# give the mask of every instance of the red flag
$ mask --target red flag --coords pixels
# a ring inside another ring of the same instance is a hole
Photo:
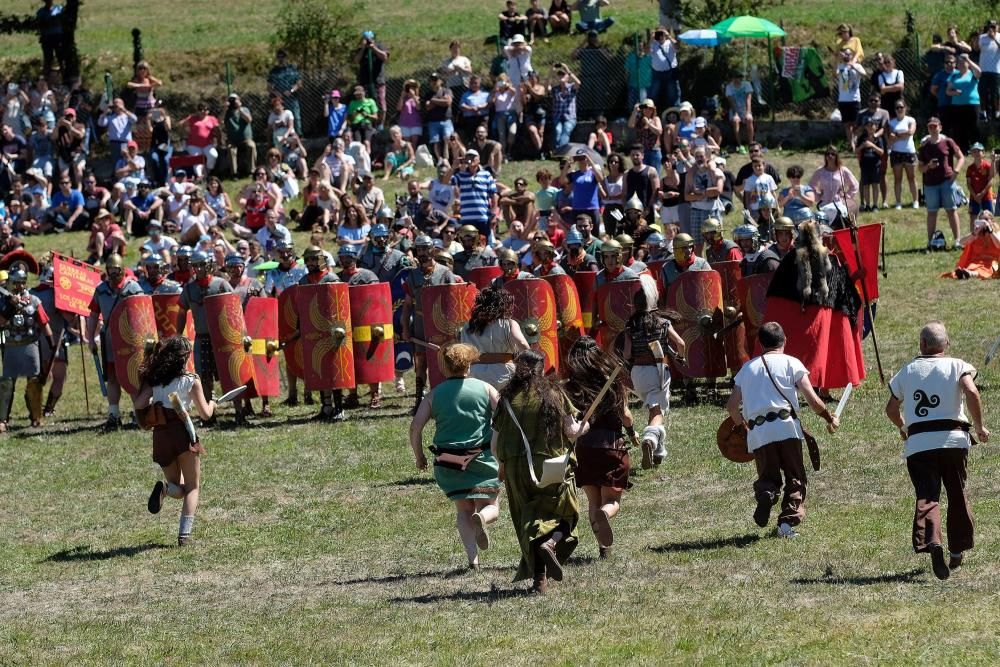
[[[55,293],[56,305],[58,309],[86,316],[90,314],[89,305],[95,290],[101,281],[101,274],[100,270],[79,260],[61,255],[53,252],[52,258],[54,271],[54,278],[53,282]]]
[[[858,239],[861,262],[866,272],[864,283],[869,299],[873,301],[879,297],[878,280],[879,260],[883,223],[877,223],[857,227]],[[838,245],[849,273],[853,275],[858,269],[857,261],[850,229],[841,229],[833,232],[833,237]]]

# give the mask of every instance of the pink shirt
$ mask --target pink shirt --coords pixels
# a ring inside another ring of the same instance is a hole
[[[399,126],[411,128],[416,127],[418,128],[422,126],[421,116],[419,112],[419,101],[413,98],[409,98],[403,102],[399,117]]]
[[[219,122],[214,116],[206,114],[204,118],[200,119],[195,115],[189,115],[186,120],[188,125],[189,131],[186,143],[191,146],[203,148],[212,144],[211,138],[214,130],[219,126]]]

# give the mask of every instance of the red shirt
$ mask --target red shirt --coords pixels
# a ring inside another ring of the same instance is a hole
[[[219,122],[214,116],[206,114],[204,118],[199,119],[196,115],[190,115],[185,119],[189,130],[186,142],[189,145],[201,148],[211,145],[212,132],[219,126]]]
[[[977,163],[973,163],[969,165],[966,176],[970,191],[969,195],[972,196],[986,189],[984,199],[993,199],[990,174],[991,169],[991,165],[988,160],[984,159]]]

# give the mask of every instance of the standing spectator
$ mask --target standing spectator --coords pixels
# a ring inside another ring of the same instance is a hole
[[[930,84],[930,92],[935,98],[937,115],[941,119],[944,133],[951,134],[953,124],[951,106],[951,98],[947,95],[948,83],[956,67],[957,57],[953,55],[945,55],[943,68],[932,76]]]
[[[528,43],[534,45],[536,37],[541,37],[548,44],[547,29],[548,16],[545,10],[539,7],[539,0],[530,0],[529,7],[526,12]]]
[[[135,65],[133,77],[126,84],[128,89],[132,91],[135,97],[134,110],[138,118],[147,115],[154,106],[156,100],[155,89],[162,86],[162,81],[151,75],[149,63],[142,60]]]
[[[410,142],[415,152],[419,145],[422,135],[422,123],[419,83],[413,79],[409,79],[404,82],[403,90],[397,103],[398,121],[403,138]]]
[[[493,113],[493,136],[501,145],[506,156],[512,154],[517,133],[517,106],[519,93],[518,89],[512,86],[509,78],[506,73],[502,73],[497,78],[494,89],[490,97],[490,101]]]
[[[70,89],[65,102],[65,108],[74,109],[78,123],[82,124],[86,132],[83,144],[83,154],[89,153],[90,142],[95,130],[93,115],[93,99],[91,94],[80,77],[76,77],[70,84]]]
[[[207,102],[202,102],[198,104],[196,113],[187,116],[179,122],[179,127],[187,131],[186,146],[186,151],[189,155],[205,157],[205,173],[211,173],[218,159],[218,150],[215,145],[220,142],[221,134],[218,118],[210,114]],[[199,164],[195,168],[199,179],[203,176]]]
[[[547,87],[538,80],[537,72],[532,71],[528,73],[527,80],[521,83],[521,104],[523,111],[524,123],[527,128],[529,137],[535,150],[543,160],[545,159],[544,146],[545,129],[547,112]]]
[[[550,88],[552,98],[555,148],[558,148],[570,142],[573,130],[577,122],[577,111],[576,102],[580,80],[564,63],[554,63],[554,74],[558,79],[558,83]]]
[[[452,92],[453,99],[460,100],[470,84],[470,78],[472,74],[472,66],[469,58],[461,54],[461,42],[454,40],[449,45],[450,53],[449,57],[444,59],[439,70],[445,78],[445,83]]]
[[[838,65],[836,70],[838,94],[838,108],[845,134],[845,138],[851,151],[855,150],[854,128],[860,108],[860,86],[862,77],[867,73],[855,57],[855,53],[849,48],[845,48],[840,53],[841,61]]]
[[[347,107],[347,121],[353,141],[364,143],[366,151],[371,152],[371,139],[375,133],[374,123],[378,121],[380,113],[376,101],[365,95],[365,87],[356,84],[352,93],[352,99]]]
[[[833,204],[839,204],[847,207],[848,211],[856,212],[859,183],[851,171],[842,165],[836,147],[829,145],[825,152],[823,165],[817,168],[810,179],[810,186],[817,191],[817,204],[819,208]]]
[[[966,172],[966,182],[968,186],[970,232],[975,233],[975,223],[980,213],[984,211],[994,214],[994,195],[992,191],[992,183],[995,173],[995,163],[984,158],[984,148],[981,143],[977,142],[971,146],[971,160]]]
[[[469,147],[475,149],[480,155],[481,162],[495,177],[499,175],[502,164],[505,160],[502,147],[498,142],[488,139],[488,134],[485,125],[480,125],[476,129]]]
[[[270,95],[280,97],[283,109],[287,109],[292,115],[296,131],[301,135],[301,123],[299,99],[297,94],[302,85],[301,75],[295,66],[287,61],[287,52],[283,49],[279,49],[276,53],[276,64],[269,72],[267,78],[267,90]]]
[[[18,137],[24,138],[24,136],[30,128],[30,124],[26,123],[28,117],[25,111],[31,102],[25,92],[16,82],[12,81],[8,83],[3,103],[3,124],[8,125]]]
[[[576,24],[576,29],[580,32],[584,32],[595,31],[599,33],[603,33],[613,25],[615,21],[612,17],[601,18],[601,7],[606,7],[610,5],[610,0],[577,0],[576,6],[579,16],[579,20]]]
[[[687,228],[684,229],[684,220],[681,228],[695,239],[696,252],[700,255],[704,241],[702,234],[702,225],[709,218],[721,219],[724,211],[720,197],[725,186],[725,174],[715,166],[709,150],[705,147],[699,147],[693,150],[695,161],[694,169],[687,174],[685,180],[685,200],[690,203]]]
[[[746,151],[740,140],[740,130],[741,124],[745,125],[748,145],[754,143],[754,122],[752,114],[752,104],[753,88],[751,83],[745,80],[741,71],[735,69],[731,81],[724,87],[724,95],[727,101],[729,118],[733,131],[738,153],[745,153]]]
[[[574,171],[570,172],[570,162],[564,160],[561,164],[560,180],[572,182],[572,219],[578,219],[582,215],[590,216],[591,228],[598,229],[602,221],[600,213],[600,195],[603,189],[604,175],[593,163],[588,155],[584,152],[573,156]]]
[[[480,166],[480,156],[476,150],[468,150],[464,160],[464,170],[454,171],[451,177],[451,185],[457,189],[462,224],[474,225],[482,236],[489,238],[492,212],[497,206],[497,187],[494,178]]]
[[[35,130],[28,139],[29,155],[29,161],[32,167],[41,170],[46,177],[51,179],[55,165],[54,156],[53,138],[43,117],[37,117],[35,121]]]
[[[518,90],[533,70],[531,62],[532,47],[527,44],[523,35],[517,33],[503,49],[506,62],[506,71],[512,86]]]
[[[548,13],[548,19],[552,33],[570,33],[572,24],[572,10],[569,5],[567,0],[552,0]]]
[[[482,89],[480,78],[474,75],[467,80],[469,88],[461,97],[459,108],[461,112],[459,126],[463,139],[467,141],[471,139],[479,126],[487,124],[489,119],[489,92]]]
[[[647,165],[658,171],[662,161],[662,155],[660,147],[660,139],[662,132],[662,124],[656,112],[656,106],[652,99],[648,98],[635,106],[628,122],[628,127],[636,129],[637,133],[637,138],[643,150],[643,162]]]
[[[653,38],[649,44],[650,63],[652,75],[649,96],[655,104],[663,108],[676,106],[680,101],[681,97],[680,84],[677,75],[678,60],[677,55],[677,43],[673,36],[667,28],[661,26],[654,31]]]
[[[901,100],[903,97],[905,80],[903,72],[897,68],[893,55],[885,54],[882,59],[880,71],[876,73],[877,88],[881,96],[881,101],[885,103],[886,108],[893,108],[896,101]]]
[[[390,52],[380,43],[376,41],[374,32],[368,29],[361,34],[361,45],[354,59],[358,65],[358,82],[370,96],[377,101],[377,126],[380,131],[384,126],[386,114],[386,78],[384,67],[390,56]]]
[[[172,120],[162,105],[162,100],[159,100],[148,116],[152,126],[150,159],[155,183],[159,185],[167,184],[169,177],[169,165],[174,149],[170,133],[172,129]]]
[[[836,28],[837,40],[835,48],[837,53],[842,53],[849,48],[851,52],[851,58],[850,62],[860,62],[864,60],[864,51],[860,39],[854,35],[853,28],[850,24],[842,23]]]
[[[655,204],[659,195],[660,181],[657,169],[644,163],[644,152],[641,145],[635,143],[630,150],[630,159],[633,165],[625,174],[625,183],[623,200],[628,202],[634,195],[638,198],[643,208],[642,217],[648,221],[653,220],[655,212]]]
[[[866,127],[873,116],[877,121],[878,126],[877,135],[885,139],[886,149],[882,156],[880,189],[881,199],[881,207],[885,209],[887,198],[887,176],[892,139],[888,136],[890,131],[888,126],[890,119],[890,114],[894,112],[881,107],[881,97],[877,92],[873,92],[869,95],[868,106],[859,113],[856,125],[856,130]],[[903,101],[901,97],[890,109],[894,109],[897,104]],[[874,200],[872,204],[877,204],[879,200]]]
[[[424,96],[422,105],[424,114],[424,118],[427,122],[427,139],[433,150],[436,160],[439,161],[445,157],[446,150],[445,141],[454,134],[454,127],[452,121],[452,98],[451,91],[444,85],[441,76],[435,72],[430,75],[429,89]]]
[[[916,120],[907,114],[907,110],[904,100],[898,100],[894,107],[895,115],[889,122],[887,127],[890,152],[890,162],[893,171],[894,181],[895,209],[902,209],[901,199],[902,175],[905,170],[909,185],[913,208],[919,208],[919,203],[915,175],[915,167],[917,160],[915,143],[913,138],[916,131]]]
[[[959,238],[959,218],[954,199],[954,180],[964,165],[964,156],[960,148],[954,140],[941,134],[941,122],[937,117],[931,117],[927,124],[929,136],[922,142],[918,152],[920,170],[923,175],[923,182],[927,211],[927,228],[928,250],[931,249],[931,242],[936,231],[938,210],[944,207],[956,245]]]
[[[233,93],[228,96],[227,107],[223,122],[225,127],[231,176],[236,177],[246,172],[240,169],[239,153],[243,152],[245,156],[244,164],[248,164],[251,171],[257,162],[256,144],[253,139],[252,115],[248,107],[242,105],[239,95]]]
[[[137,117],[125,108],[124,101],[120,98],[114,98],[112,105],[107,110],[98,120],[98,125],[107,129],[110,155],[115,156],[121,155],[127,143],[132,140],[132,129],[137,121]]]
[[[523,15],[518,11],[514,0],[506,0],[505,5],[505,9],[498,14],[498,19],[499,23],[498,32],[499,38],[502,44],[508,43],[517,35],[523,36],[527,31],[527,17]]]
[[[981,70],[966,54],[957,57],[957,68],[949,77],[946,92],[951,101],[950,107],[953,121],[953,125],[951,137],[959,147],[965,149],[979,138],[978,124],[980,99],[978,89]]]
[[[48,129],[53,129],[55,122],[55,112],[56,101],[54,93],[49,88],[48,81],[44,75],[40,75],[37,80],[35,86],[30,92],[29,101],[31,119],[43,118],[46,123]]]
[[[878,191],[881,180],[882,158],[886,151],[885,138],[880,131],[878,119],[871,115],[866,126],[859,135],[857,152],[861,175],[860,183],[861,191],[861,212],[878,210]]]
[[[437,179],[431,179],[421,185],[422,189],[429,191],[426,200],[430,203],[434,211],[441,213],[446,219],[451,212],[455,198],[455,191],[451,181],[451,169],[449,163],[442,162],[437,165]],[[424,225],[418,225],[423,229]]]
[[[746,180],[743,192],[743,207],[749,211],[752,217],[762,231],[762,236],[768,236],[774,208],[777,201],[777,187],[774,181],[764,170],[764,163],[762,158],[755,158],[750,162],[754,173]],[[696,149],[696,157],[698,151],[703,149]]]
[[[53,0],[43,0],[43,5],[36,13],[36,23],[43,56],[43,69],[45,73],[54,70],[55,61],[58,60],[59,69],[66,70],[65,54],[63,47],[63,26],[62,22],[64,6],[54,4]]]
[[[979,89],[983,111],[987,118],[1000,121],[1000,38],[998,38],[998,22],[992,18],[987,24],[986,32],[980,36],[978,41],[979,51],[978,65],[981,70]],[[971,55],[964,52],[956,55]]]
[[[343,136],[347,128],[347,105],[344,105],[341,100],[341,93],[338,89],[334,89],[324,101],[324,116],[327,120],[327,132],[328,142],[337,137]]]

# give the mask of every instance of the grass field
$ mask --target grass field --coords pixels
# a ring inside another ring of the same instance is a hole
[[[719,405],[674,408],[669,423],[670,456],[660,471],[637,473],[617,524],[613,557],[599,562],[595,541],[585,527],[565,580],[540,599],[511,584],[517,559],[516,541],[504,510],[479,573],[466,574],[451,507],[428,474],[415,471],[406,442],[410,398],[391,394],[380,412],[353,411],[348,423],[333,426],[306,424],[311,408],[277,409],[277,418],[237,431],[226,413],[220,426],[205,433],[204,482],[193,547],[174,548],[179,505],[169,500],[158,517],[147,514],[144,501],[159,472],[150,459],[149,434],[132,430],[101,439],[92,432],[103,406],[88,362],[91,415],[84,414],[80,355],[73,350],[70,382],[56,421],[39,429],[26,429],[23,402],[17,397],[0,478],[0,664],[468,664],[489,662],[511,664],[762,664],[996,664],[1000,651],[995,625],[1000,608],[1000,503],[997,496],[1000,461],[990,444],[972,451],[969,490],[977,520],[977,546],[963,571],[942,584],[909,548],[911,491],[895,431],[881,415],[887,392],[879,386],[870,341],[865,344],[869,378],[855,394],[838,435],[821,437],[825,468],[812,476],[800,539],[782,542],[752,524],[751,466],[728,463],[717,454],[713,434],[724,413]],[[985,350],[997,333],[997,284],[940,280],[956,254],[923,255],[923,212],[888,212],[888,266],[877,323],[885,371],[890,375],[916,352],[916,334],[924,320],[940,317],[951,329],[954,353],[981,367]],[[997,363],[979,372],[988,424],[996,428],[999,408]],[[770,154],[782,167],[795,160],[811,168],[817,155]],[[528,176],[537,165],[520,162],[507,170]],[[62,237],[64,250],[82,244],[80,236]]]

